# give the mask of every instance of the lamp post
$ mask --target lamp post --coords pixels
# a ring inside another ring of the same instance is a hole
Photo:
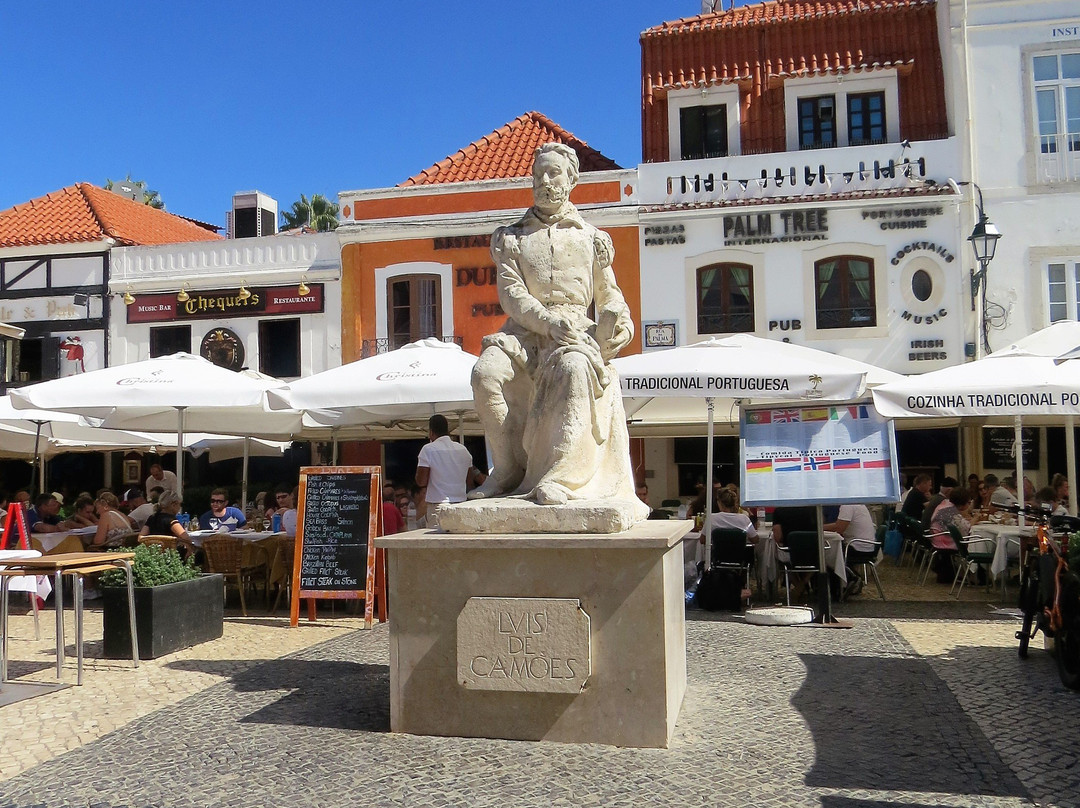
[[[995,256],[996,244],[1001,234],[985,213],[982,201],[981,190],[976,187],[979,193],[978,211],[979,217],[968,240],[971,243],[975,259],[979,266],[977,272],[973,267],[971,273],[971,299],[972,311],[976,311],[976,303],[981,290],[983,295],[978,310],[977,327],[978,331],[976,344],[981,346],[988,353],[989,347],[986,331],[985,296],[987,268]]]

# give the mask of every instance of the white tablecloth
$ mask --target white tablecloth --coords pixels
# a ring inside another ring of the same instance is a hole
[[[276,532],[270,531],[240,530],[231,532],[217,531],[206,531],[200,530],[188,532],[194,546],[201,547],[203,540],[206,538],[218,535],[227,535],[234,538],[238,538],[247,542],[255,542],[274,537],[283,537],[287,534],[283,531]]]
[[[12,578],[9,583],[9,591],[35,592],[44,600],[52,591],[52,585],[47,575],[38,576],[26,575]],[[43,555],[37,550],[0,550],[0,569],[4,559],[18,559],[37,558]]]
[[[991,571],[995,578],[1006,570],[1009,558],[1017,558],[1019,554],[1021,536],[1034,536],[1034,528],[995,524],[991,523],[981,523],[972,526],[971,531],[972,536],[986,536],[987,542],[973,542],[967,546],[969,551],[980,552],[993,552],[994,556],[991,565]]]
[[[89,526],[73,530],[45,533],[35,532],[31,534],[33,538],[39,542],[46,553],[60,544],[63,540],[72,535],[79,536],[93,536],[96,532],[97,528],[93,526]]]

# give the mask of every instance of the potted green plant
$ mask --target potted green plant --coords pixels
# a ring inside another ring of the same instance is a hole
[[[224,591],[222,575],[202,574],[190,557],[185,563],[174,548],[166,550],[157,545],[139,545],[134,551],[133,572],[136,622],[140,659],[151,659],[219,637],[223,635]],[[131,645],[125,572],[111,569],[100,576],[99,587],[102,596],[104,651],[105,658],[131,658]]]

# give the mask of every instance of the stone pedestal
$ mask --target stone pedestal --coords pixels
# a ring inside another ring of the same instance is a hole
[[[692,526],[688,521],[645,521],[622,533],[601,535],[469,534],[417,531],[377,538],[376,545],[387,549],[390,618],[391,730],[414,734],[609,744],[630,747],[668,747],[686,689],[682,537]]]

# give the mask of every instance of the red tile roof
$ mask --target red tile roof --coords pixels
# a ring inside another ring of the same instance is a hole
[[[915,141],[945,136],[948,131],[941,52],[938,36],[936,0],[774,0],[664,23],[641,33],[643,105],[642,132],[644,162],[670,160],[667,99],[669,91],[737,85],[740,105],[740,149],[743,154],[778,152],[786,150],[784,81],[790,78],[892,69],[897,77],[900,138]]]
[[[642,37],[714,29],[784,22],[803,19],[811,19],[858,13],[889,11],[904,7],[934,5],[937,0],[821,0],[814,2],[806,2],[802,0],[771,0],[767,2],[742,6],[725,11],[713,12],[662,23],[643,32]]]
[[[545,143],[558,142],[570,146],[578,154],[581,172],[620,169],[617,164],[540,113],[533,111],[524,114],[425,170],[401,183],[399,187],[494,179],[504,179],[531,175],[534,150]]]
[[[193,241],[212,241],[222,237],[182,217],[150,207],[88,183],[76,184],[0,212],[0,247],[6,247],[91,242],[112,238],[120,245],[152,245]]]

